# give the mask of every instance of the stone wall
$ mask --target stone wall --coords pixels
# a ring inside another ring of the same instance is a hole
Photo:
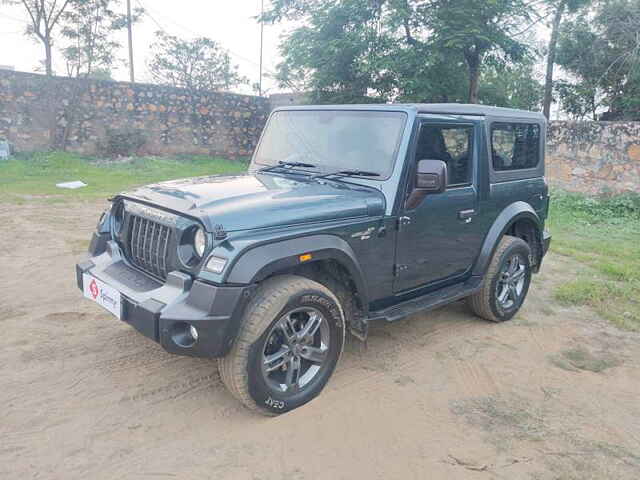
[[[578,122],[559,121],[550,123],[547,138],[547,175],[551,184],[568,190],[591,194],[633,192],[640,193],[640,122],[602,122],[586,121]]]
[[[9,140],[18,151],[46,150],[51,146],[85,154],[94,154],[106,140],[110,130],[140,131],[146,140],[139,153],[148,154],[200,154],[234,156],[251,155],[270,110],[269,101],[264,98],[227,93],[203,91],[192,92],[182,89],[155,85],[93,80],[76,80],[63,77],[47,77],[42,75],[0,70],[0,137]]]

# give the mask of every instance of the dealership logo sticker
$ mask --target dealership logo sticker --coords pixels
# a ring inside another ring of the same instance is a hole
[[[83,290],[85,298],[87,298],[99,304],[118,318],[122,318],[122,300],[120,292],[118,290],[87,273],[83,273]]]
[[[99,293],[99,290],[96,282],[93,278],[89,288],[92,296],[94,300],[96,299]]]

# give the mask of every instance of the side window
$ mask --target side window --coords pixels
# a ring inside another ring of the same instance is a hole
[[[416,150],[416,162],[425,159],[442,160],[447,164],[448,176],[448,186],[464,185],[471,183],[472,173],[472,163],[473,127],[465,125],[439,125],[423,124],[421,127]]]
[[[491,131],[492,155],[493,168],[497,171],[513,170],[533,168],[537,166],[539,161],[540,147],[540,128],[538,124],[507,123],[493,123]]]

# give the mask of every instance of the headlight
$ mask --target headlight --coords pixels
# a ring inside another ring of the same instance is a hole
[[[197,227],[196,231],[194,235],[194,247],[196,254],[200,257],[202,257],[206,248],[206,237],[204,232],[202,228]]]
[[[222,257],[211,256],[208,260],[205,266],[205,269],[213,273],[220,274],[224,269],[227,263],[227,259]]]

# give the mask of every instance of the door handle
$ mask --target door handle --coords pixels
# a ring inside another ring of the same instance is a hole
[[[462,210],[458,212],[458,218],[461,220],[465,220],[467,223],[471,221],[471,219],[476,213],[474,209],[465,209],[467,210]]]

